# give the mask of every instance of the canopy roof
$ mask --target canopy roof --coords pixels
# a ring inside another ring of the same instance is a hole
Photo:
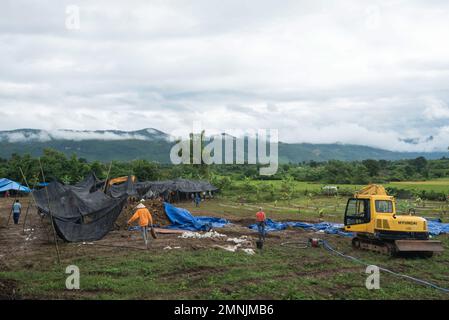
[[[20,184],[16,182],[5,178],[1,178],[0,181],[0,192],[13,191],[18,191],[28,193],[32,191],[27,187]]]
[[[136,184],[136,189],[139,194],[142,195],[150,191],[160,194],[168,191],[172,191],[186,193],[193,193],[213,191],[217,191],[218,189],[210,183],[206,181],[191,180],[178,178],[180,179],[167,180],[161,181],[153,181],[141,182]]]

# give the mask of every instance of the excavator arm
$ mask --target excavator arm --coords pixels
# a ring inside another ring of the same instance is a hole
[[[355,196],[360,195],[382,195],[387,196],[387,193],[385,189],[382,185],[373,184],[369,184],[371,185],[366,186],[359,191],[355,193]]]

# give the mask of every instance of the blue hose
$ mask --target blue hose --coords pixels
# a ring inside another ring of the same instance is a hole
[[[449,293],[449,289],[438,286],[430,282],[415,278],[410,276],[397,273],[382,267],[377,267],[380,268],[378,269],[391,274],[395,276],[411,280],[420,284],[428,286],[441,291],[445,293]],[[351,260],[357,263],[362,264],[366,266],[371,265],[357,258],[342,253],[336,250],[330,246],[328,242],[324,240],[321,240],[322,245],[323,244],[324,248],[340,256]]]

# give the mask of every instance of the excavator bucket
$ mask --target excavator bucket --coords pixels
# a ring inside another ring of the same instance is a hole
[[[436,240],[396,240],[395,243],[397,252],[440,252],[444,251],[444,249],[441,242]]]

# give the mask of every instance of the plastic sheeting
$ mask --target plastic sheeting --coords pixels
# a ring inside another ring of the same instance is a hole
[[[220,228],[224,226],[229,223],[226,219],[211,217],[201,217],[194,216],[187,210],[182,208],[178,208],[168,203],[164,202],[165,211],[169,219],[172,224],[166,228],[177,229],[193,231],[208,231],[213,228]]]
[[[316,231],[321,231],[330,234],[337,234],[343,236],[349,237],[354,234],[342,231],[343,224],[332,223],[328,222],[315,223],[297,222],[278,222],[267,218],[266,223],[267,221],[266,230],[267,232],[284,230],[288,228],[299,228]],[[257,230],[257,224],[253,224],[248,227],[253,230]]]
[[[443,222],[439,219],[427,219],[428,223],[428,226],[429,234],[433,236],[437,236],[437,235],[449,233],[449,223],[441,223]]]
[[[111,230],[127,199],[126,189],[123,190],[123,194],[115,194],[116,197],[106,195],[102,190],[97,188],[97,180],[94,175],[90,175],[83,181],[73,186],[65,185],[58,182],[52,182],[44,189],[33,192],[39,211],[49,216],[50,212],[54,222],[57,234],[63,239],[70,242],[91,241],[100,240]]]
[[[136,188],[139,194],[151,192],[150,196],[154,194],[162,194],[166,192],[170,192],[195,193],[202,192],[217,191],[218,189],[210,183],[206,181],[195,180],[191,180],[183,179],[179,178],[179,179],[159,181],[150,181],[138,183]]]
[[[3,179],[0,179],[0,192],[13,191],[18,191],[28,193],[32,191],[27,187],[20,184],[14,181],[5,178],[1,178]]]
[[[118,184],[113,185],[108,188],[107,193],[110,196],[114,198],[120,198],[124,196],[137,196],[138,194],[136,190],[136,185],[133,181],[131,176],[129,176],[126,182]]]
[[[340,224],[328,222],[315,223],[297,222],[277,222],[268,218],[267,221],[266,232],[284,230],[289,227],[307,229],[315,231],[322,231],[329,234],[336,234],[349,237],[353,236],[353,233],[343,231],[343,224]],[[434,236],[442,234],[449,233],[449,223],[442,223],[440,219],[428,219],[428,230],[430,235]],[[257,230],[257,224],[254,224],[248,227],[253,230]]]

